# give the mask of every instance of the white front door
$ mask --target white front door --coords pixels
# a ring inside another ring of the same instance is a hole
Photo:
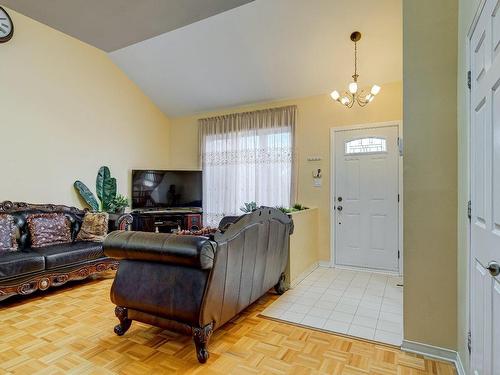
[[[471,196],[471,349],[471,369],[473,374],[482,375],[500,375],[500,280],[498,266],[500,262],[500,0],[486,0],[483,9],[470,40],[471,66]]]
[[[380,127],[335,131],[335,142],[334,146],[335,160],[335,263],[339,265],[360,267],[398,272],[399,268],[398,237],[399,202],[399,170],[398,125]]]

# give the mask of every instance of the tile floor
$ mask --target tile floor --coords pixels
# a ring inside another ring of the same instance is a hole
[[[288,291],[267,308],[262,315],[311,327],[399,346],[402,344],[402,287],[396,284],[403,284],[400,277],[364,271],[355,271],[320,267],[315,270],[296,286]]]

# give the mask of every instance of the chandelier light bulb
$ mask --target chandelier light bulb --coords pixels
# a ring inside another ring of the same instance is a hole
[[[349,90],[352,94],[356,94],[358,90],[358,84],[355,82],[353,82],[349,84]]]
[[[375,96],[376,95],[380,92],[381,88],[381,87],[377,85],[373,85],[371,89],[371,94]]]
[[[331,96],[333,100],[337,101],[339,99],[340,95],[338,91],[336,90],[335,90],[329,95]]]
[[[347,105],[349,103],[349,99],[346,97],[342,97],[341,102],[343,105]]]

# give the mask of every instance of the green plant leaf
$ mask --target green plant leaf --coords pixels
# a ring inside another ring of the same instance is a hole
[[[75,181],[74,184],[75,189],[77,190],[79,194],[86,203],[91,207],[92,211],[98,211],[99,209],[99,204],[93,193],[90,190],[83,182],[79,181]]]
[[[257,209],[257,203],[252,201],[253,202],[246,203],[245,202],[243,207],[240,207],[240,211],[245,212],[243,213],[248,213],[252,212]]]
[[[101,202],[101,204],[103,203],[104,191],[105,181],[109,179],[111,176],[110,169],[106,166],[102,166],[99,170],[96,179],[96,190],[97,196]]]
[[[106,166],[104,166],[99,169],[96,180],[96,189],[97,195],[101,203],[101,207],[103,211],[109,210],[111,203],[115,198],[117,189],[116,184],[116,179],[111,177],[110,169]]]
[[[115,178],[111,178],[105,181],[104,194],[103,207],[105,211],[109,210],[113,201],[114,201],[116,197],[117,187],[117,183]]]

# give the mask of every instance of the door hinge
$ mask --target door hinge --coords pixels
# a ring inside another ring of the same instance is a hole
[[[397,197],[397,201],[400,202],[400,194],[398,194]]]
[[[399,137],[397,139],[397,144],[399,152],[399,155],[402,156],[403,156],[404,147],[403,144],[403,139]]]
[[[398,250],[398,259],[400,259],[400,250]]]
[[[469,329],[467,339],[467,344],[469,355],[471,354],[472,350],[472,345],[471,332]]]
[[[471,220],[472,214],[471,204],[471,200],[469,200],[467,204],[467,213],[469,220]]]
[[[471,76],[471,72],[470,69],[467,73],[467,85],[470,91],[471,87],[471,84],[472,80]]]

